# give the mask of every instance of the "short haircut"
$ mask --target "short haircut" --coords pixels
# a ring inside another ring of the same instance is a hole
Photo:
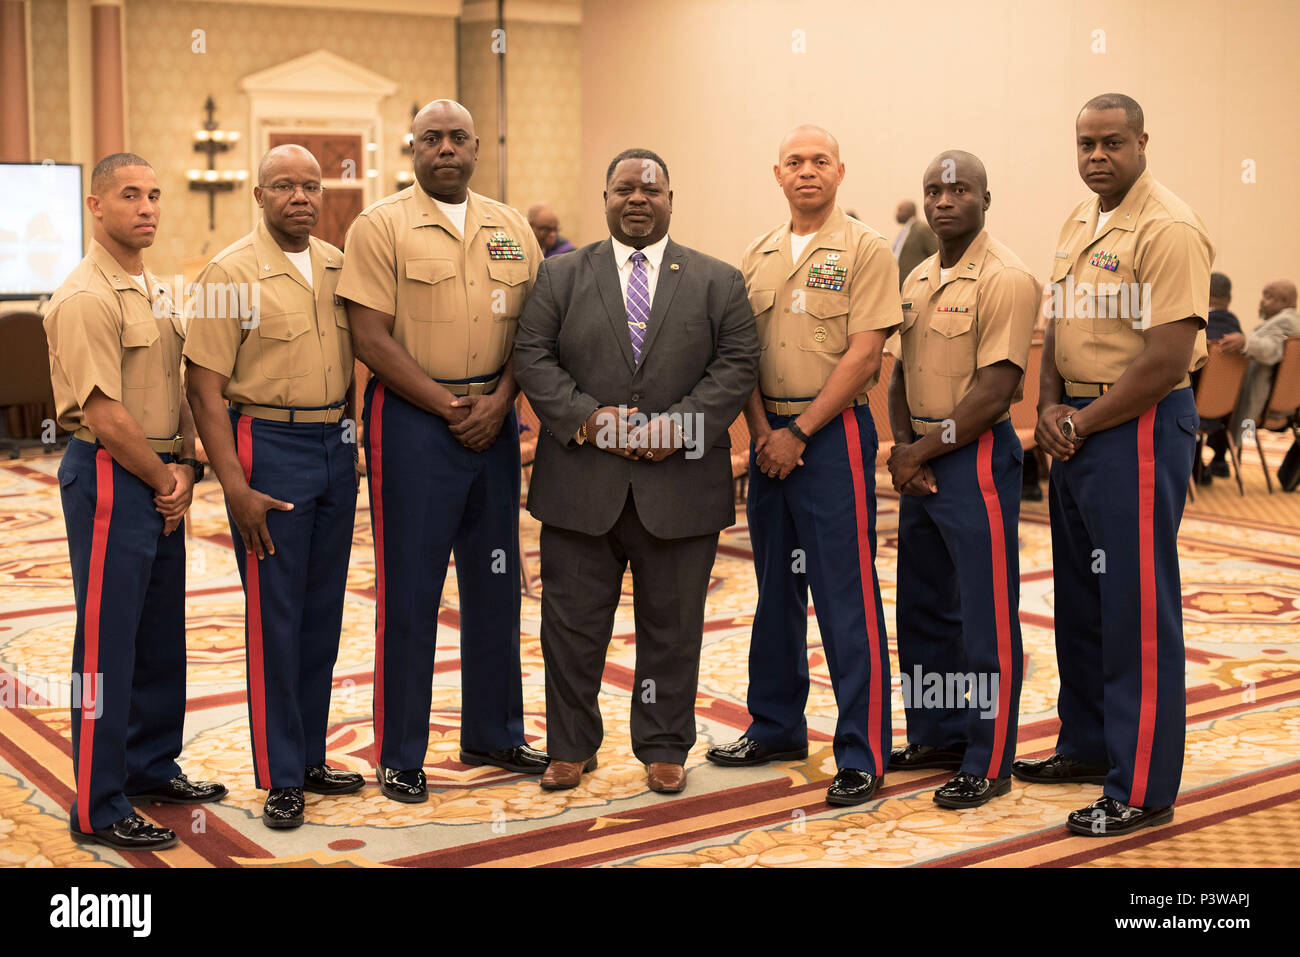
[[[1209,296],[1222,299],[1230,298],[1231,293],[1231,283],[1229,277],[1222,273],[1216,272],[1212,272],[1210,276]]]
[[[632,148],[624,150],[615,156],[607,168],[606,183],[607,186],[615,170],[620,163],[628,159],[649,159],[656,163],[662,172],[666,184],[669,180],[669,174],[664,160],[653,151],[641,148]]]
[[[1140,137],[1144,131],[1144,116],[1141,106],[1132,98],[1122,93],[1109,93],[1096,96],[1091,99],[1081,108],[1080,113],[1086,110],[1102,110],[1121,109],[1125,111],[1127,125]]]
[[[117,170],[126,167],[138,166],[152,169],[151,164],[137,154],[121,152],[108,155],[97,162],[93,169],[91,179],[91,192],[96,195],[100,195],[111,187]]]

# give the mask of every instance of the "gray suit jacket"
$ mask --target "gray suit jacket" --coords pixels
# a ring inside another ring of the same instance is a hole
[[[515,376],[542,423],[529,491],[528,509],[540,522],[592,535],[607,533],[622,512],[630,489],[643,527],[660,539],[712,534],[735,523],[728,430],[756,385],[759,353],[756,328],[741,272],[726,263],[668,241],[661,265],[639,364],[634,364],[626,310],[611,244],[608,239],[543,262],[519,319],[514,349]],[[673,414],[698,445],[694,450],[682,449],[658,462],[630,461],[573,439],[576,432],[597,407],[622,404],[648,415]]]
[[[900,287],[914,268],[930,256],[938,251],[937,237],[924,221],[918,217],[906,236],[898,254]]]

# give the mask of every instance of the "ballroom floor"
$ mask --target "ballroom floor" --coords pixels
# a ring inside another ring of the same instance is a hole
[[[810,755],[806,761],[724,771],[704,761],[706,747],[735,738],[745,725],[746,652],[756,592],[744,519],[724,534],[713,574],[697,704],[699,740],[688,761],[688,790],[675,798],[650,793],[627,738],[634,655],[629,577],[608,658],[601,703],[607,731],[598,769],[572,792],[543,792],[532,778],[457,763],[459,700],[457,592],[451,575],[440,620],[429,754],[430,802],[412,806],[386,801],[372,779],[361,793],[333,799],[308,795],[308,824],[297,831],[271,832],[259,820],[264,793],[253,788],[244,684],[242,600],[218,485],[210,477],[197,489],[188,551],[188,706],[182,767],[193,778],[222,780],[231,790],[226,802],[198,809],[156,805],[142,809],[149,818],[179,830],[183,846],[152,856],[73,844],[66,829],[73,790],[68,713],[49,706],[0,707],[0,864],[15,866],[230,866],[589,865],[639,867],[694,866],[1300,866],[1300,526],[1300,493],[1267,495],[1259,465],[1246,462],[1246,498],[1220,479],[1186,510],[1181,539],[1189,725],[1182,791],[1172,824],[1111,842],[1071,836],[1061,826],[1066,813],[1097,798],[1100,787],[1013,785],[1012,793],[982,808],[961,812],[939,809],[929,798],[947,772],[890,772],[873,803],[852,809],[831,809],[821,799],[834,770],[830,741],[836,711],[814,618],[810,622]],[[30,455],[0,463],[0,676],[64,676],[70,659],[75,617],[53,456]],[[370,526],[363,492],[355,535],[329,735],[331,764],[369,773],[374,600]],[[1021,704],[1019,756],[1046,755],[1055,743],[1058,678],[1053,645],[1050,545],[1045,502],[1024,504],[1020,541],[1026,679]],[[525,597],[521,628],[526,728],[530,741],[545,745],[544,700],[536,597]],[[881,492],[878,567],[891,637],[893,626],[897,500]],[[530,563],[536,573],[538,528],[525,511],[520,522]],[[897,677],[893,691],[896,740],[902,741],[902,699]],[[1288,442],[1269,434],[1267,449],[1274,469]]]

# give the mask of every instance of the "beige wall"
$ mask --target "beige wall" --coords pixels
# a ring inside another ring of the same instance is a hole
[[[1049,268],[1059,227],[1072,205],[1089,194],[1076,175],[1072,120],[1085,99],[1100,92],[1125,91],[1144,105],[1150,170],[1201,214],[1219,251],[1214,266],[1233,278],[1237,314],[1253,322],[1261,284],[1280,275],[1300,279],[1300,237],[1283,194],[1300,173],[1294,101],[1300,82],[1294,39],[1300,32],[1300,6],[1289,0],[1099,0],[1094,3],[942,0],[919,4],[875,2],[804,3],[757,0],[588,0],[581,29],[582,108],[581,233],[586,242],[605,235],[600,194],[605,167],[614,153],[627,146],[648,146],[665,157],[676,197],[672,234],[678,241],[735,262],[749,241],[788,215],[770,171],[784,130],[803,121],[824,125],[839,137],[847,172],[839,199],[893,240],[893,209],[901,197],[918,199],[924,165],[940,150],[958,146],[981,155],[990,173],[989,230],[1016,249],[1038,275]],[[1256,160],[1258,184],[1241,183],[1241,162]],[[792,53],[792,30],[805,30],[807,53]],[[1093,29],[1105,30],[1106,53],[1092,53]]]
[[[57,162],[72,162],[70,125],[67,20],[67,0],[33,0],[30,6],[32,65],[32,109],[34,132],[32,147],[32,161],[53,160]]]
[[[480,144],[478,160],[470,186],[474,191],[495,199],[501,199],[498,183],[499,163],[498,132],[498,79],[499,59],[493,51],[491,32],[496,28],[495,22],[462,23],[460,30],[460,100],[473,115]]]
[[[167,277],[178,271],[186,257],[214,254],[252,227],[252,212],[245,192],[252,186],[217,196],[216,231],[208,231],[207,196],[187,190],[185,170],[206,165],[206,157],[192,151],[192,132],[203,120],[202,104],[211,93],[222,129],[239,129],[245,136],[238,148],[217,158],[217,168],[256,168],[248,122],[248,101],[237,85],[243,77],[322,48],[397,82],[398,91],[382,103],[382,119],[389,144],[389,165],[380,176],[380,195],[394,190],[396,170],[409,167],[409,159],[398,150],[409,125],[411,104],[455,94],[456,55],[453,18],[176,0],[127,0],[127,146],[154,164],[165,196],[158,241],[148,257],[150,268]],[[191,34],[194,29],[206,30],[206,54],[191,52]]]

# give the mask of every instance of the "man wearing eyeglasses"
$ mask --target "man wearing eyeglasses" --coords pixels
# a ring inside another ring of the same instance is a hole
[[[248,698],[256,785],[270,792],[263,811],[264,824],[273,828],[295,828],[304,822],[304,791],[334,796],[363,788],[362,775],[333,769],[326,764],[326,737],[333,668],[338,648],[357,492],[355,422],[347,403],[354,364],[346,310],[336,293],[344,257],[337,248],[311,235],[322,209],[321,169],[311,153],[299,145],[272,148],[262,160],[254,195],[264,214],[254,231],[217,255],[197,277],[202,297],[192,298],[184,358],[188,361],[188,392],[199,434],[225,494],[237,562],[245,589]]]

